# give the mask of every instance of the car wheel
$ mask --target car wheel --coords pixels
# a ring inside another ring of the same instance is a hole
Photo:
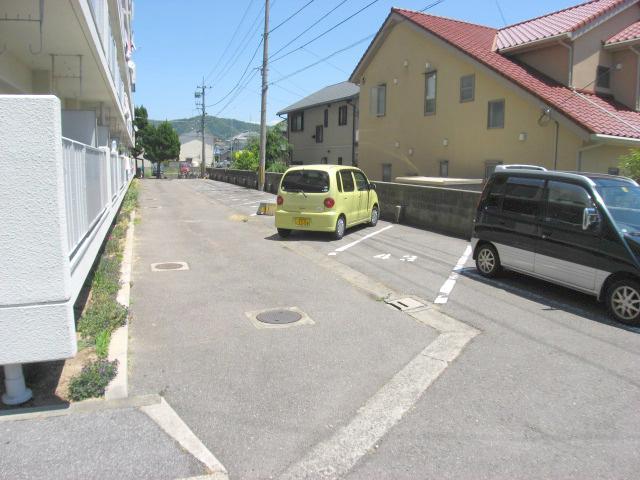
[[[277,230],[280,237],[282,238],[286,238],[290,236],[291,232],[291,230],[289,229],[278,228]]]
[[[609,287],[607,295],[607,301],[609,310],[613,317],[620,322],[631,325],[640,326],[640,284],[633,280],[625,279],[616,282]]]
[[[337,220],[335,230],[333,235],[334,239],[338,240],[342,239],[345,233],[346,227],[346,221],[344,216],[340,215]]]
[[[477,253],[476,262],[476,267],[480,274],[486,277],[494,277],[501,271],[501,266],[498,254],[495,248],[491,244],[486,244],[481,246]]]
[[[374,206],[371,213],[370,224],[372,227],[377,225],[379,218],[379,210],[377,206]]]

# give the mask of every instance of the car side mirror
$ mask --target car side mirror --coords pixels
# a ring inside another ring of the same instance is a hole
[[[592,207],[585,207],[583,213],[582,229],[585,231],[597,228],[600,224],[600,216],[596,208]]]
[[[373,183],[369,183],[369,189],[372,190],[376,190],[376,185]]]

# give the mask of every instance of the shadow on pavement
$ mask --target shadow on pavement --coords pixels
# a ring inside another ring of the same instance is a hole
[[[463,269],[460,274],[475,281],[503,290],[531,301],[545,305],[544,311],[558,310],[577,315],[602,324],[635,333],[640,333],[640,328],[620,323],[612,319],[607,313],[605,305],[592,296],[564,287],[540,280],[536,278],[510,271],[504,271],[496,278],[491,279],[481,276],[474,267]]]

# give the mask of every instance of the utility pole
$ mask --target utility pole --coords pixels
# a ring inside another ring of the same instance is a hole
[[[266,144],[267,136],[266,122],[267,98],[268,85],[267,81],[268,77],[268,44],[269,22],[269,0],[265,0],[265,19],[264,24],[263,47],[262,82],[261,112],[260,133],[260,152],[258,177],[259,190],[263,191],[265,183]]]
[[[205,85],[204,76],[202,85],[198,86],[198,91],[195,92],[196,104],[197,107],[201,107],[201,140],[202,144],[201,163],[201,176],[203,179],[206,175],[206,159],[205,152],[206,154],[205,141],[205,128],[206,106],[205,97],[207,88],[212,88]],[[201,104],[198,104],[198,99],[201,99]]]

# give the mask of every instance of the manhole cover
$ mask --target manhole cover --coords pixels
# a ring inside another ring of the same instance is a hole
[[[273,310],[270,311],[259,313],[256,317],[257,320],[263,323],[274,324],[286,324],[293,323],[299,321],[303,316],[299,313],[294,311],[288,310]]]
[[[159,263],[155,263],[151,264],[151,271],[158,271],[185,270],[189,270],[187,263],[183,262],[163,262]]]

